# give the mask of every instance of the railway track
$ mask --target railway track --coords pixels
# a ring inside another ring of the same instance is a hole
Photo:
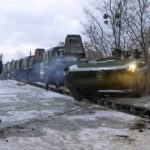
[[[137,106],[131,104],[125,103],[115,102],[115,100],[112,101],[109,97],[107,100],[104,96],[103,98],[98,98],[97,103],[98,104],[102,106],[107,107],[111,109],[112,109],[123,112],[133,115],[135,115],[143,118],[150,119],[150,109],[148,108]]]
[[[123,101],[125,98],[126,97],[122,97],[118,98],[120,97],[114,98],[116,97],[109,97],[104,95],[101,95],[94,97],[94,99],[90,98],[90,99],[87,99],[91,101],[92,100],[94,103],[99,105],[102,106],[115,110],[126,113],[137,116],[148,119],[150,119],[150,107],[141,106],[126,102],[127,101]],[[71,94],[69,90],[64,86],[63,88],[63,86],[59,88],[54,87],[56,86],[50,85],[48,90],[65,95],[70,96],[71,96]],[[33,86],[41,88],[46,89],[44,84],[40,83],[34,83],[24,82],[26,83]],[[131,98],[129,98],[130,101],[134,100]],[[121,101],[118,101],[119,98]]]

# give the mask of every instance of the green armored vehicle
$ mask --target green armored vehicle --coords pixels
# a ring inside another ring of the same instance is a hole
[[[96,61],[80,60],[77,64],[70,67],[69,66],[67,77],[66,75],[67,82],[67,86],[71,92],[74,97],[78,100],[82,99],[83,98],[90,97],[98,93],[103,92],[119,92],[130,92],[136,95],[136,96],[140,96],[146,92],[146,86],[148,75],[148,69],[146,65],[142,59],[142,53],[137,50],[126,51],[122,51],[119,49],[115,49],[112,53],[112,57],[104,59],[99,60],[101,61]]]

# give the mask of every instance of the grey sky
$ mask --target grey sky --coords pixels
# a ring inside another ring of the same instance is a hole
[[[0,0],[0,53],[4,53],[4,61],[15,59],[22,56],[27,56],[31,49],[33,54],[35,48],[39,48],[38,47],[47,49],[56,45],[60,41],[64,41],[67,34],[81,34],[81,28],[80,21],[84,18],[82,10],[82,6],[86,3],[87,0]]]

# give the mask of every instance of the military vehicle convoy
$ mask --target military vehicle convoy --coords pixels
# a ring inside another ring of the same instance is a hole
[[[112,92],[124,92],[131,93],[136,96],[140,96],[146,94],[147,85],[149,74],[147,66],[142,58],[142,53],[136,49],[128,51],[123,51],[117,48],[112,51],[112,56],[108,58],[104,58],[98,61],[90,61],[85,58],[85,52],[80,35],[68,35],[65,41],[65,45],[60,47],[61,46],[54,47],[46,51],[43,49],[36,49],[34,56],[29,56],[16,61],[8,62],[5,66],[3,71],[7,79],[25,80],[31,82],[45,82],[47,90],[50,83],[58,87],[61,85],[66,85],[71,92],[74,97],[79,100],[83,98],[88,98],[107,91],[107,93]]]
[[[119,92],[123,91],[130,92],[136,96],[140,96],[146,93],[146,85],[148,77],[148,69],[142,59],[142,53],[137,50],[126,51],[122,51],[119,49],[115,49],[112,53],[112,57],[104,59],[99,60],[101,61],[96,61],[80,60],[77,64],[70,67],[69,68],[67,76],[66,75],[67,81],[67,86],[71,92],[74,97],[78,100],[80,100],[83,98],[90,97],[100,92],[110,91]]]
[[[40,64],[42,60],[43,55],[45,51],[46,50],[42,49],[39,48],[35,50],[35,52],[34,56],[29,56],[16,61],[16,65],[14,65],[15,79],[20,80],[33,81],[31,82],[39,81],[40,79],[40,74],[39,72],[40,68]]]
[[[7,62],[4,66],[3,72],[2,73],[3,79],[12,79],[19,80],[34,81],[32,82],[39,81],[40,79],[40,64],[42,60],[43,56],[43,55],[45,51],[44,49],[39,49],[39,48],[35,50],[35,52],[34,56],[30,56],[17,60],[14,61],[14,60],[10,62]]]
[[[80,58],[84,58],[85,56],[85,52],[83,47],[82,40],[80,35],[68,35],[65,41],[65,45],[61,47],[57,47],[51,48],[45,52],[45,50],[43,49],[36,49],[35,52],[34,56],[30,56],[14,61],[9,62],[7,63],[5,68],[7,68],[2,72],[6,72],[5,75],[6,79],[15,79],[20,81],[21,80],[32,82],[43,82],[46,84],[47,88],[49,84],[53,84],[57,87],[60,85],[64,85],[65,83],[64,72],[65,68],[67,68],[71,65],[76,64],[78,59]]]

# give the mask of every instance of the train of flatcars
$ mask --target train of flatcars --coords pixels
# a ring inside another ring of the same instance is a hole
[[[29,56],[18,60],[14,60],[10,62],[7,62],[3,67],[2,78],[5,79],[12,79],[20,81],[39,82],[43,82],[48,86],[49,84],[53,84],[57,87],[60,85],[64,85],[65,83],[64,71],[70,66],[77,63],[78,58],[84,58],[85,56],[85,52],[83,47],[82,40],[80,35],[67,35],[64,46],[59,46],[51,48],[45,51],[45,49],[38,48],[35,50],[35,54],[33,56]]]

